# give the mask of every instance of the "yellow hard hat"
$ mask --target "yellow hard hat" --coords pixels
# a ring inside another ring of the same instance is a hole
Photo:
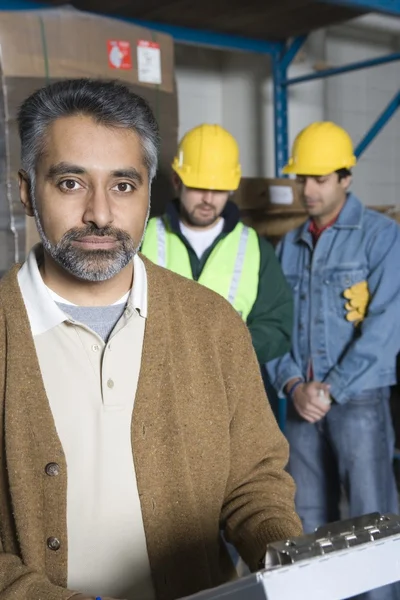
[[[350,169],[357,163],[354,153],[352,141],[348,133],[343,129],[334,123],[330,122],[315,122],[304,129],[299,133],[294,142],[291,156],[288,163],[283,170],[284,174],[324,176],[343,168]]]
[[[233,191],[238,188],[241,176],[241,169],[239,161],[239,150],[237,142],[231,134],[219,125],[203,124],[187,132],[179,144],[177,155],[173,162],[172,167],[179,176],[185,186],[199,189]]]

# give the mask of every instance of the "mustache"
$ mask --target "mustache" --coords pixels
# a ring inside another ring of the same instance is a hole
[[[203,208],[214,210],[212,211],[216,211],[216,210],[215,206],[211,205],[212,204],[200,203],[202,204],[197,204],[195,208],[196,208],[205,209]]]
[[[73,228],[69,230],[63,235],[62,240],[64,244],[69,242],[78,241],[87,237],[106,237],[114,239],[117,241],[126,242],[132,242],[132,238],[128,233],[121,229],[110,226],[99,228],[92,224],[90,224],[82,228]]]

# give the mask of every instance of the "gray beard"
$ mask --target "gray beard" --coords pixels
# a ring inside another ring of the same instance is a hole
[[[36,226],[45,252],[58,264],[72,275],[84,281],[93,282],[99,282],[111,279],[121,272],[134,258],[142,244],[150,212],[150,202],[145,224],[144,232],[140,243],[136,246],[133,239],[127,233],[120,230],[114,230],[119,243],[117,248],[110,250],[84,250],[74,247],[72,242],[77,232],[67,232],[57,244],[53,244],[46,235],[40,218],[35,199],[31,191],[32,204]],[[104,228],[104,230],[93,228],[90,235],[109,235],[106,230],[111,228]]]

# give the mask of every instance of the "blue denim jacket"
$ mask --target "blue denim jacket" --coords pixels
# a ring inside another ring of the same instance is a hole
[[[270,362],[267,367],[274,387],[282,394],[287,381],[297,376],[306,379],[310,357],[313,365],[314,380],[330,384],[332,397],[339,403],[344,403],[366,390],[392,385],[396,382],[396,357],[400,350],[400,227],[396,222],[374,211],[365,208],[354,195],[350,193],[335,225],[324,231],[314,249],[308,221],[301,227],[287,234],[278,247],[277,252],[281,265],[294,294],[295,318],[291,352],[280,358]],[[366,317],[358,327],[346,320],[345,300],[343,293],[347,288],[363,280],[367,281],[371,297]]]

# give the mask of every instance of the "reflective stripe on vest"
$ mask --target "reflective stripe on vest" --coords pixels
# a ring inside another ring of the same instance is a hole
[[[166,243],[166,228],[162,219],[160,218],[156,218],[157,242],[157,261],[154,261],[160,266],[167,268],[167,261],[166,256],[167,252]]]
[[[246,252],[249,235],[249,227],[243,226],[241,231],[239,243],[234,269],[232,276],[229,292],[227,299],[230,304],[234,305],[234,304],[239,286],[241,276]]]
[[[244,320],[246,320],[257,297],[260,265],[260,252],[257,233],[239,222],[234,230],[220,241],[212,251],[208,258],[198,281],[226,298],[234,307]],[[155,263],[188,278],[193,279],[187,248],[178,235],[169,230],[163,218],[153,218],[149,222],[142,248],[142,253]]]

